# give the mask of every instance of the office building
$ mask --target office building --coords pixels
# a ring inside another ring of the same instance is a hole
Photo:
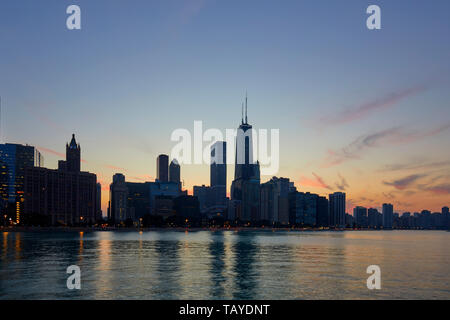
[[[234,202],[242,207],[241,208],[237,208],[240,216],[236,215],[238,219],[244,222],[256,221],[260,220],[260,173],[259,162],[253,160],[253,150],[252,127],[248,122],[247,115],[247,99],[246,97],[245,106],[245,121],[243,114],[241,124],[238,129],[236,138],[235,175],[231,187],[231,199],[239,202]]]
[[[392,204],[384,203],[382,206],[383,226],[384,229],[392,229],[393,225],[393,206]]]
[[[367,228],[368,226],[368,221],[367,208],[360,206],[358,206],[354,208],[353,212],[353,216],[355,220],[357,227],[362,228]]]
[[[117,224],[125,221],[128,219],[132,219],[134,218],[127,210],[128,190],[124,174],[118,173],[113,176],[113,180],[110,186],[110,200],[109,217],[107,217]]]
[[[290,224],[298,226],[303,227],[315,227],[317,223],[317,213],[318,195],[309,193],[297,192],[293,192],[289,194]]]
[[[227,186],[227,173],[226,150],[226,142],[222,141],[216,141],[211,147],[211,153],[210,176],[211,198],[211,210],[218,212],[223,212],[227,205],[226,184]]]
[[[336,192],[329,195],[329,202],[330,226],[340,228],[345,227],[346,223],[345,219],[346,209],[346,194],[341,192]]]
[[[163,154],[162,154],[157,157],[157,181],[162,182],[168,182],[168,167],[169,163],[168,162],[169,158],[167,155]]]
[[[180,177],[180,166],[177,160],[175,159],[174,159],[170,162],[169,171],[169,181],[175,183],[179,183],[181,182]]]
[[[325,228],[329,226],[329,202],[327,198],[326,197],[318,196],[317,199],[317,211],[316,226],[319,227]]]
[[[65,170],[56,170],[44,168],[34,167],[27,168],[25,174],[25,181],[24,220],[33,221],[36,217],[40,218],[45,217],[48,224],[57,225],[69,225],[92,224],[98,220],[97,195],[97,179],[95,174],[80,171],[81,168],[80,147],[75,141],[75,137],[73,134],[71,143],[66,145],[66,162],[67,166]]]

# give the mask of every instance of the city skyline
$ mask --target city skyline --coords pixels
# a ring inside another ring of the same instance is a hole
[[[179,8],[171,3],[136,3],[128,8],[115,1],[94,3],[79,1],[84,18],[82,31],[72,34],[64,25],[66,3],[38,4],[28,1],[29,11],[24,11],[11,0],[0,3],[0,24],[4,30],[1,67],[8,76],[0,80],[2,110],[0,143],[16,143],[34,145],[43,153],[48,168],[57,168],[59,160],[64,159],[64,141],[74,132],[82,145],[82,170],[95,173],[102,186],[102,209],[105,216],[109,185],[115,173],[123,173],[129,181],[153,181],[157,175],[155,158],[160,154],[169,154],[171,148],[170,133],[177,128],[192,130],[194,120],[203,120],[206,128],[236,128],[240,117],[240,103],[246,89],[249,93],[249,117],[255,128],[280,128],[280,169],[276,177],[289,177],[300,191],[308,191],[324,195],[337,191],[347,192],[347,212],[351,214],[356,206],[381,208],[382,203],[394,203],[394,212],[437,211],[450,202],[449,172],[450,164],[449,135],[450,124],[448,80],[450,48],[446,40],[450,32],[446,17],[450,4],[415,2],[405,15],[403,8],[407,2],[381,2],[383,13],[383,28],[376,34],[365,29],[365,5],[352,0],[343,4],[328,3],[328,10],[308,2],[287,2],[282,7],[269,2],[228,4],[206,1],[188,1]],[[181,178],[190,194],[195,185],[209,184],[209,165],[181,165]],[[234,169],[227,167],[227,194],[233,181]],[[273,176],[261,176],[261,183],[270,180]],[[331,21],[335,28],[330,28],[324,21]]]

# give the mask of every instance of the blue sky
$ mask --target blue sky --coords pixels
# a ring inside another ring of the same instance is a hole
[[[32,144],[61,154],[73,131],[82,145],[83,169],[95,172],[106,188],[114,173],[123,168],[128,179],[155,175],[157,154],[171,151],[170,133],[177,128],[193,129],[193,120],[202,120],[206,128],[236,128],[240,119],[240,105],[247,90],[249,98],[249,121],[257,128],[280,128],[281,175],[289,177],[306,190],[325,194],[331,191],[342,175],[348,180],[350,198],[354,203],[367,206],[388,200],[404,210],[420,210],[420,203],[406,200],[412,192],[423,193],[424,188],[441,187],[439,194],[429,194],[423,202],[436,209],[449,202],[448,166],[440,167],[438,172],[399,172],[378,174],[381,167],[401,163],[437,163],[450,158],[449,144],[450,98],[449,88],[450,54],[450,1],[211,1],[207,0],[149,1],[80,1],[50,0],[46,1],[2,0],[0,4],[0,88],[3,104],[1,141]],[[339,154],[360,137],[389,132],[389,138],[351,152],[362,152],[352,160],[329,167],[325,164],[331,151]],[[209,182],[207,166],[183,166],[182,173],[187,188]],[[372,4],[380,5],[382,14],[382,30],[371,31],[366,28],[366,8]],[[72,4],[81,6],[82,30],[70,31],[66,29],[66,7]],[[358,119],[336,124],[332,120],[359,109],[365,110],[373,103],[375,107]],[[417,174],[425,175],[402,189],[392,187],[392,182]],[[50,152],[44,153],[47,166],[55,167],[60,157]],[[441,182],[433,182],[440,172],[445,175]],[[229,183],[234,171],[229,170]],[[402,132],[389,130],[400,127]]]

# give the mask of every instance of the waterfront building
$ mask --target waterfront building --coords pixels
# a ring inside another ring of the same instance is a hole
[[[361,228],[366,228],[368,227],[368,223],[367,208],[360,206],[354,207],[353,214],[354,219],[355,217],[356,225]]]
[[[169,169],[169,181],[175,183],[179,183],[181,182],[180,177],[180,166],[177,160],[175,159],[173,159],[170,164]]]
[[[384,203],[382,206],[383,226],[384,229],[392,229],[393,225],[393,206],[392,204]]]
[[[346,194],[342,192],[336,192],[329,195],[329,206],[330,222],[330,226],[340,228],[345,227],[346,223],[345,219],[346,209]]]
[[[70,143],[66,145],[66,166],[62,166],[65,170],[56,169],[58,170],[36,167],[30,167],[25,170],[24,199],[24,219],[35,222],[35,218],[43,222],[54,225],[69,225],[92,224],[96,222],[98,218],[97,179],[95,174],[80,171],[81,167],[80,146],[76,142],[74,134]]]
[[[162,182],[168,182],[168,162],[169,158],[168,155],[162,154],[157,157],[157,181]]]

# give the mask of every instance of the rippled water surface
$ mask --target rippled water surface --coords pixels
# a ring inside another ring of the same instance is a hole
[[[145,232],[81,232],[35,233],[3,232],[0,247],[0,299],[6,299],[450,299],[450,232],[440,231],[367,231],[339,232],[248,231],[149,231]],[[379,265],[382,273],[382,290],[368,290],[366,284],[368,265]],[[69,290],[66,285],[67,275],[66,270],[69,265],[78,265],[81,269],[81,290]]]

